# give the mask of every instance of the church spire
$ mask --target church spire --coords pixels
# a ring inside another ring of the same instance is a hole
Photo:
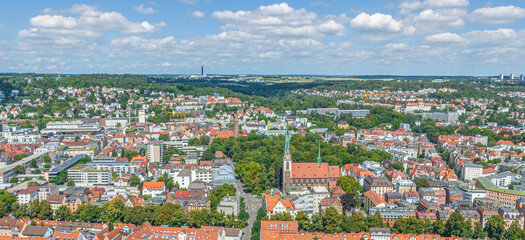
[[[286,123],[286,127],[285,142],[284,154],[287,155],[285,154],[290,154],[290,138],[288,130],[288,123]]]
[[[320,147],[320,141],[319,141],[318,156],[317,160],[319,167],[321,165],[321,161],[323,160],[321,160]]]

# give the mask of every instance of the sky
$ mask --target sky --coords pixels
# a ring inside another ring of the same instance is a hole
[[[489,76],[525,73],[525,0],[354,0],[310,1],[306,0],[284,1],[262,0],[101,0],[81,1],[59,0],[3,0],[0,4],[0,72],[23,72],[56,73],[59,65],[61,74],[107,73],[170,74],[198,74],[202,65],[208,74],[312,74],[335,75],[462,75]]]

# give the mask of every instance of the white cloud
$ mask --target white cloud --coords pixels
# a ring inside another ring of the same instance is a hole
[[[155,39],[146,39],[135,36],[124,38],[117,38],[112,40],[110,44],[111,46],[119,48],[128,48],[130,47],[136,49],[149,51],[166,49],[166,47],[171,47],[175,45],[176,41],[174,37],[170,36],[165,38]]]
[[[192,13],[192,17],[201,18],[205,16],[205,13],[200,11],[195,11]]]
[[[426,42],[431,43],[444,43],[442,44],[451,43],[466,43],[467,41],[468,40],[463,37],[453,33],[445,32],[447,33],[436,34],[428,36],[425,39]]]
[[[226,24],[220,27],[227,32],[222,34],[234,33],[237,35],[241,35],[235,32],[242,32],[249,36],[260,36],[266,38],[317,38],[329,35],[336,36],[341,36],[346,28],[336,19],[327,20],[321,19],[315,13],[302,9],[295,9],[284,3],[258,7],[255,11],[239,11],[235,12],[229,11],[217,11],[212,14],[213,17]],[[232,29],[236,30],[232,32],[226,30],[232,30]]]
[[[508,5],[510,6],[505,6],[482,8],[474,10],[471,14],[470,19],[475,22],[480,22],[490,24],[502,24],[511,23],[518,19],[525,18],[525,9],[520,7],[512,6],[514,5]]]
[[[96,7],[82,4],[74,4],[71,8],[59,11],[51,10],[45,10],[51,14],[39,15],[30,19],[30,22],[33,28],[23,29],[17,35],[22,38],[28,38],[40,41],[50,41],[59,44],[74,44],[83,43],[86,38],[93,38],[100,37],[105,31],[114,31],[131,34],[150,34],[155,33],[166,24],[162,22],[152,24],[146,21],[140,22],[132,22],[118,12],[102,12],[97,10]]]
[[[378,13],[371,15],[363,12],[358,15],[352,20],[350,24],[353,29],[359,32],[366,34],[411,34],[415,32],[415,28],[410,26],[405,26],[402,21],[396,20],[390,15]]]
[[[451,8],[462,7],[466,7],[470,4],[468,0],[425,0],[422,4],[430,8]]]
[[[178,0],[178,1],[188,4],[194,4],[198,2],[198,0]]]
[[[416,15],[407,18],[407,22],[412,23],[419,31],[428,32],[437,31],[449,28],[449,27],[458,28],[464,27],[465,23],[461,17],[468,15],[466,11],[462,9],[452,8],[446,8],[444,9],[427,9],[422,11]]]
[[[519,38],[520,34],[514,30],[510,29],[501,28],[496,30],[474,31],[470,32],[464,35],[472,42],[485,43],[509,43],[513,44],[518,42],[515,41]]]
[[[138,12],[145,14],[153,14],[157,12],[158,11],[152,8],[153,7],[149,7],[145,8],[142,3],[141,5],[135,7],[135,10]]]
[[[328,3],[321,1],[314,1],[310,3],[310,6],[319,6],[328,7],[333,6],[329,3]]]
[[[416,0],[404,0],[406,1],[402,1],[399,5],[400,10],[401,9],[400,13],[403,14],[407,14],[414,10],[418,9],[422,7],[422,3],[420,1]]]

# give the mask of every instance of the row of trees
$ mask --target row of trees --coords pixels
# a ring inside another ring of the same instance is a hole
[[[76,211],[72,213],[69,208],[64,205],[60,206],[54,213],[50,204],[45,201],[40,202],[37,199],[29,204],[17,205],[13,205],[11,213],[17,218],[34,217],[41,219],[52,219],[68,221],[94,222],[108,222],[115,223],[120,222],[141,225],[147,221],[154,226],[167,225],[173,227],[189,226],[198,228],[202,226],[219,226],[244,228],[244,222],[233,215],[226,215],[221,212],[211,211],[206,209],[195,211],[191,211],[186,213],[182,207],[176,204],[168,203],[161,206],[153,206],[155,205],[127,207],[121,201],[117,200],[112,203],[106,203],[101,207],[94,205],[86,204],[80,205]],[[0,212],[5,216],[9,214],[7,205],[0,201]]]

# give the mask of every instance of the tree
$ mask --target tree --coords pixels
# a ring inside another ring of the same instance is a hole
[[[0,202],[0,218],[2,218],[8,215],[9,215],[10,212],[8,208],[4,202]]]
[[[444,223],[443,220],[438,220],[434,222],[432,227],[433,233],[434,234],[444,235],[446,231],[446,228]]]
[[[5,190],[0,190],[0,202],[6,203],[5,204],[6,208],[11,212],[13,212],[14,209],[17,204],[17,196]]]
[[[396,162],[392,164],[389,166],[400,171],[404,172],[404,167],[402,163],[400,162]]]
[[[228,195],[231,196],[236,196],[236,190],[234,186],[228,184],[224,184],[218,187],[217,187],[211,191],[209,199],[210,199],[210,203],[212,211],[216,211],[216,209],[220,202],[223,197]]]
[[[331,207],[328,207],[324,213],[323,212],[322,219],[323,225],[325,229],[323,230],[327,233],[336,233],[341,231],[340,224],[341,226],[341,216],[337,211],[335,208]]]
[[[38,184],[38,183],[34,181],[29,181],[31,182],[28,182],[27,186],[29,187],[36,186],[40,186],[40,184]]]
[[[18,183],[19,180],[18,177],[11,177],[9,181],[9,183]]]
[[[310,225],[310,219],[308,215],[308,214],[303,211],[298,211],[295,218],[295,221],[297,221],[299,229],[304,229],[309,223]]]
[[[30,163],[31,168],[36,168],[37,167],[37,163],[36,159],[32,159]]]
[[[15,155],[15,160],[18,161],[29,156],[29,155],[25,153],[23,153]]]
[[[475,226],[473,234],[473,238],[483,238],[485,234],[483,231],[483,228],[482,223],[483,222],[479,221],[475,224]]]
[[[494,215],[494,216],[489,217],[485,225],[485,229],[484,230],[487,234],[489,238],[501,238],[505,236],[506,229],[505,228],[505,223],[502,217],[498,215]]]
[[[43,162],[46,163],[51,163],[52,161],[52,160],[49,156],[45,155],[43,157]]]
[[[36,203],[37,205],[32,215],[35,216],[40,219],[52,219],[53,217],[53,211],[50,204],[48,202],[44,201]]]
[[[340,197],[340,199],[343,209],[344,212],[353,210],[354,209],[357,207],[356,202],[356,195],[352,193],[346,193]]]
[[[416,183],[417,189],[424,188],[428,188],[429,186],[429,184],[428,179],[424,178],[419,178]]]
[[[171,140],[169,135],[167,134],[160,134],[158,139],[164,141],[169,141]]]
[[[145,210],[144,207],[140,206],[136,206],[129,208],[125,208],[123,212],[123,222],[126,223],[132,223],[136,225],[142,225],[146,220],[147,215]]]
[[[368,229],[369,228],[382,228],[386,227],[386,225],[383,221],[383,219],[378,210],[376,213],[366,219]]]
[[[465,227],[465,221],[463,216],[457,212],[454,212],[446,222],[445,227],[445,235],[448,236],[462,236],[463,232],[463,230]]]
[[[366,218],[359,212],[355,212],[350,216],[343,216],[343,219],[341,225],[343,232],[356,232],[369,231],[367,230],[365,222]]]
[[[521,227],[519,223],[516,219],[508,229],[507,232],[507,239],[511,240],[524,239],[525,237],[525,233]]]
[[[54,218],[57,220],[66,221],[70,221],[74,220],[74,217],[70,209],[65,205],[61,205],[55,212]]]
[[[106,203],[102,206],[101,210],[101,214],[100,219],[102,220],[100,221],[113,223],[120,222],[122,217],[122,211],[115,206],[114,204]]]
[[[23,166],[19,165],[18,165],[14,167],[13,172],[16,174],[21,174],[25,173],[25,168]]]
[[[421,220],[420,220],[415,217],[411,217],[406,219],[401,216],[395,222],[392,230],[397,233],[404,234],[412,233],[417,235],[423,233],[425,229],[425,223]]]
[[[135,186],[139,184],[140,184],[141,181],[139,177],[135,175],[132,175],[130,178],[130,184],[131,186]]]
[[[356,194],[361,188],[361,187],[358,181],[352,176],[342,176],[344,177],[340,177],[337,181],[337,185],[341,187],[346,193],[351,193]]]
[[[75,185],[75,181],[74,183],[73,179],[69,178],[67,182],[67,186],[70,187],[76,186]]]
[[[99,220],[100,216],[100,208],[95,205],[91,205],[83,204],[78,207],[74,214],[76,219],[77,219],[83,222],[95,222]]]

